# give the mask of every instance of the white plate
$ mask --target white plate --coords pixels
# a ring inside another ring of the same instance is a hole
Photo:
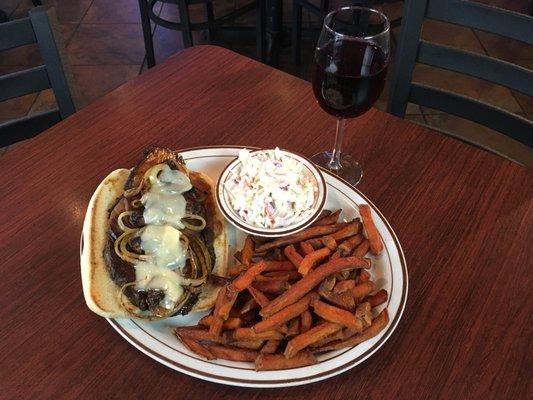
[[[359,214],[357,204],[368,203],[373,208],[375,221],[385,246],[384,252],[370,271],[379,288],[385,288],[389,294],[389,300],[387,304],[390,322],[386,328],[377,336],[355,347],[327,353],[318,357],[319,362],[315,365],[287,370],[256,372],[252,363],[219,360],[209,361],[201,358],[190,351],[178,341],[172,333],[174,326],[194,325],[205,313],[187,316],[182,316],[156,322],[138,321],[127,319],[108,319],[109,323],[132,345],[150,357],[167,366],[188,375],[213,382],[239,386],[258,387],[276,387],[300,385],[318,381],[341,373],[361,363],[378,350],[390,336],[399,322],[406,302],[408,282],[406,263],[398,240],[391,227],[376,207],[359,191],[323,169],[328,186],[328,197],[326,208],[343,208],[342,218],[350,219]],[[206,147],[183,151],[182,155],[190,169],[204,172],[216,182],[221,172],[237,155],[240,148],[234,147]],[[244,234],[228,224],[229,233],[230,255],[240,246],[244,239]]]

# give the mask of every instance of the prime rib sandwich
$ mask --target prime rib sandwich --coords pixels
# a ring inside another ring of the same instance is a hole
[[[226,224],[216,205],[213,182],[205,174],[188,170],[181,156],[176,152],[161,147],[146,151],[144,158],[132,170],[122,169],[112,172],[99,186],[90,201],[84,223],[83,244],[81,263],[82,280],[85,299],[89,308],[98,314],[107,317],[131,317],[147,319],[155,319],[207,310],[213,306],[219,287],[215,278],[226,276],[227,260]]]

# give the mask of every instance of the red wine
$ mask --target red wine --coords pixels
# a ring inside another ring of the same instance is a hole
[[[384,86],[388,63],[388,58],[379,47],[367,42],[352,40],[347,40],[340,43],[331,42],[316,51],[312,78],[313,90],[320,106],[331,115],[341,118],[348,118],[355,117],[364,113],[373,105],[380,95]]]

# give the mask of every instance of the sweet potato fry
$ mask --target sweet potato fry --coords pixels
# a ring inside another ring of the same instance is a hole
[[[376,286],[374,282],[370,281],[366,281],[359,284],[350,290],[350,294],[355,298],[357,299],[368,295],[374,291]]]
[[[351,279],[348,279],[337,282],[333,290],[334,293],[342,293],[347,291],[355,287],[357,285],[356,284],[355,280]]]
[[[359,233],[361,229],[361,225],[360,221],[357,219],[353,221],[352,221],[346,225],[346,226],[339,230],[331,234],[331,237],[337,241],[344,239],[357,234]]]
[[[336,223],[342,210],[338,209],[333,212],[330,212],[330,214],[317,220],[312,226],[319,226],[328,225]]]
[[[324,247],[324,243],[322,241],[320,237],[318,238],[313,238],[306,240],[306,244],[307,243],[310,245],[316,250],[321,248]]]
[[[346,269],[370,268],[369,262],[365,259],[353,257],[347,257],[328,262],[318,267],[311,271],[305,276],[294,284],[281,295],[275,299],[271,300],[268,305],[263,308],[260,313],[263,317],[267,317],[297,301],[303,297],[323,280],[328,276]]]
[[[311,226],[316,225],[317,222],[330,215],[331,215],[332,211],[328,209],[323,209],[320,213],[316,220]]]
[[[265,270],[264,268],[263,272],[274,271],[288,271],[295,270],[295,266],[289,261],[264,261],[265,265]]]
[[[321,237],[321,241],[325,247],[327,247],[332,253],[337,247],[337,242],[332,236],[328,235]]]
[[[174,333],[179,339],[184,337],[198,341],[209,341],[219,343],[225,343],[226,341],[224,337],[218,336],[214,336],[210,334],[208,330],[202,327],[194,326],[189,326],[185,327],[178,327],[174,329]]]
[[[319,292],[322,291],[326,291],[331,292],[333,289],[336,283],[336,274],[329,276],[322,281],[319,286]]]
[[[321,347],[328,343],[338,340],[343,340],[344,338],[343,331],[348,328],[345,328],[345,329],[338,331],[334,334],[330,335],[319,341],[309,346],[312,347]]]
[[[219,345],[214,345],[209,347],[209,350],[215,357],[232,361],[243,361],[254,362],[259,354],[258,352],[254,350],[238,348],[238,347]]]
[[[317,359],[311,352],[304,350],[295,354],[292,358],[288,359],[283,354],[260,354],[255,361],[255,367],[256,371],[281,370],[294,368],[317,364]]]
[[[336,350],[348,347],[352,347],[365,341],[377,335],[382,330],[388,325],[389,319],[387,309],[384,309],[373,321],[371,326],[365,330],[361,333],[354,336],[348,339],[336,342],[333,342],[322,347],[312,350],[318,353],[332,350]]]
[[[252,257],[254,253],[254,249],[255,245],[251,237],[247,236],[245,240],[243,248],[241,251],[241,263],[244,265],[249,266],[251,262]]]
[[[297,268],[298,268],[303,258],[296,250],[293,245],[289,245],[284,248],[284,253],[288,260]]]
[[[260,350],[264,343],[264,340],[250,340],[248,341],[234,341],[230,344],[235,347],[254,350]]]
[[[370,303],[366,302],[361,302],[357,307],[355,314],[356,317],[361,318],[368,314],[372,315],[371,314],[371,308]]]
[[[238,262],[242,264],[242,255],[241,251],[238,251],[234,253],[234,257]]]
[[[230,266],[228,269],[228,276],[235,276],[247,269],[247,267],[241,264],[235,264],[237,265]]]
[[[365,270],[361,270],[361,271],[358,278],[358,283],[361,283],[366,282],[370,280],[371,276],[370,272],[369,272]]]
[[[238,294],[236,291],[231,290],[230,286],[226,285],[219,290],[215,304],[213,315],[221,317],[224,320],[228,319],[230,311],[234,304]]]
[[[252,235],[250,235],[252,239],[256,245],[259,244],[265,243],[271,240],[271,238],[267,237]]]
[[[244,303],[240,311],[241,316],[242,315],[245,314],[254,309],[259,307],[258,303],[257,303],[253,297],[252,297]]]
[[[228,286],[229,291],[238,292],[243,291],[246,287],[250,286],[256,276],[258,275],[266,269],[266,265],[264,261],[257,262],[258,263],[251,265],[248,269],[244,271]]]
[[[337,231],[345,227],[347,225],[344,223],[338,223],[336,224],[316,226],[303,229],[303,230],[293,234],[273,240],[273,241],[262,244],[256,247],[256,251],[260,252],[263,251],[304,241],[311,238],[327,235]]]
[[[311,327],[313,322],[312,319],[312,315],[310,311],[306,309],[300,316],[301,321],[300,324],[300,333],[304,333],[308,331]]]
[[[311,245],[315,250],[320,249],[324,247],[328,247],[332,252],[336,249],[338,244],[336,240],[334,239],[332,235],[327,235],[319,237],[308,239],[306,243]]]
[[[227,285],[221,288],[218,293],[214,308],[212,321],[209,327],[209,331],[211,335],[215,336],[219,336],[223,328],[223,321],[228,319],[231,309],[237,297],[237,293],[233,291],[229,290],[229,286]]]
[[[300,332],[300,319],[298,318],[293,318],[289,323],[287,332],[285,336],[288,337],[290,337],[298,335]]]
[[[267,272],[263,274],[266,277],[276,277],[280,278],[282,277],[286,277],[285,279],[289,281],[301,279],[302,275],[295,270],[291,270],[293,271],[277,271]]]
[[[388,298],[388,294],[386,290],[382,289],[376,293],[365,298],[364,302],[365,301],[369,303],[371,307],[376,307],[386,302]]]
[[[285,357],[290,358],[294,357],[299,351],[312,344],[342,329],[342,325],[330,322],[325,322],[312,328],[306,332],[296,336],[288,342],[286,348],[284,352]]]
[[[313,307],[315,314],[330,322],[336,323],[352,329],[362,331],[363,329],[363,325],[361,321],[355,317],[355,315],[350,312],[345,310],[325,303],[319,300],[313,300],[311,303],[311,307]]]
[[[314,250],[313,246],[310,244],[304,241],[300,243],[300,248],[303,255],[304,253],[304,257],[313,252]]]
[[[321,297],[328,301],[327,302],[332,304],[336,306],[352,312],[355,310],[355,303],[354,299],[351,294],[346,292],[342,293],[334,293],[330,291],[327,291],[319,289],[319,293]]]
[[[260,351],[260,353],[265,354],[272,354],[276,352],[281,342],[281,340],[270,339],[263,346]]]
[[[345,340],[349,338],[354,336],[354,335],[362,333],[358,330],[356,330],[349,328],[344,328],[341,332],[342,338],[339,339],[344,340]],[[323,347],[321,346],[315,346],[318,347]]]
[[[312,268],[322,260],[326,258],[331,254],[331,250],[325,246],[323,249],[315,250],[305,256],[302,261],[298,270],[299,273],[305,276]]]
[[[241,326],[243,321],[239,318],[235,317],[229,317],[227,320],[223,321],[223,325],[222,326],[223,330],[230,330],[235,329]],[[198,323],[200,325],[209,327],[212,323],[214,318],[211,314],[200,319]]]
[[[265,293],[280,294],[286,291],[290,286],[285,280],[273,279],[267,281],[259,281],[253,283],[253,287]]]
[[[370,205],[365,204],[361,204],[359,207],[359,212],[363,221],[364,227],[369,241],[371,253],[375,255],[379,255],[383,249],[383,244],[380,237],[379,233],[376,227],[372,218]]]
[[[282,273],[277,276],[268,276],[261,274],[256,276],[255,281],[256,282],[261,282],[280,281],[287,282],[289,277],[289,273],[285,273],[288,271],[273,271],[276,272],[280,272]]]
[[[310,293],[304,297],[300,300],[290,305],[276,313],[266,318],[262,321],[257,323],[252,329],[256,332],[261,332],[273,329],[294,318],[298,316],[308,309],[310,302],[319,296],[315,293]]]
[[[361,234],[357,234],[357,235],[352,236],[345,240],[338,246],[337,251],[341,252],[340,253],[340,256],[345,257],[350,255],[354,250],[362,241],[364,238]]]
[[[369,241],[366,239],[364,239],[361,243],[354,251],[352,254],[352,256],[360,257],[364,257],[364,255],[368,252],[370,245]]]
[[[268,304],[269,300],[261,291],[257,289],[252,286],[251,286],[246,289],[250,292],[250,293],[258,305],[262,308]]]
[[[356,273],[353,271],[342,271],[334,275],[337,281],[341,281],[349,279],[351,275],[353,275]],[[331,256],[330,259],[331,260],[332,260]]]
[[[373,316],[371,312],[371,308],[370,303],[367,302],[363,302],[357,306],[357,308],[355,312],[355,317],[362,322],[365,329],[371,325],[373,318]]]
[[[217,337],[221,335],[223,328],[223,322],[224,322],[223,318],[218,315],[213,315],[213,318],[210,326],[209,327],[209,334],[214,337]]]
[[[251,328],[241,328],[234,329],[233,334],[233,339],[238,341],[255,340],[267,340],[274,339],[279,340],[283,339],[283,335],[276,330],[268,330],[260,332],[256,332]]]
[[[281,261],[285,260],[285,257],[281,249],[279,248],[275,248],[268,251],[265,257],[265,260],[276,261]]]
[[[286,335],[288,331],[288,327],[286,323],[285,323],[276,328],[277,332],[278,331],[284,335]]]
[[[190,350],[194,353],[195,353],[209,360],[212,360],[216,358],[207,348],[203,346],[197,341],[193,339],[189,338],[185,336],[180,336],[179,338],[182,343]]]

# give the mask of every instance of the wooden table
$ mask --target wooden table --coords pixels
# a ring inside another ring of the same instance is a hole
[[[332,145],[335,122],[316,106],[309,83],[220,48],[205,46],[185,50],[158,67],[133,80],[34,139],[8,150],[0,159],[1,250],[0,309],[0,398],[59,398],[302,399],[525,398],[531,395],[531,301],[533,172],[481,150],[374,109],[348,125],[346,150],[360,160],[366,173],[360,188],[382,210],[396,231],[406,254],[410,283],[407,307],[397,330],[379,352],[359,366],[332,379],[305,386],[282,389],[245,389],[204,382],[176,372],[139,353],[117,334],[106,321],[90,312],[83,301],[79,269],[79,240],[86,205],[97,184],[112,169],[132,166],[146,146],[158,144],[178,149],[202,145],[233,144],[269,147],[277,145],[311,155]]]

